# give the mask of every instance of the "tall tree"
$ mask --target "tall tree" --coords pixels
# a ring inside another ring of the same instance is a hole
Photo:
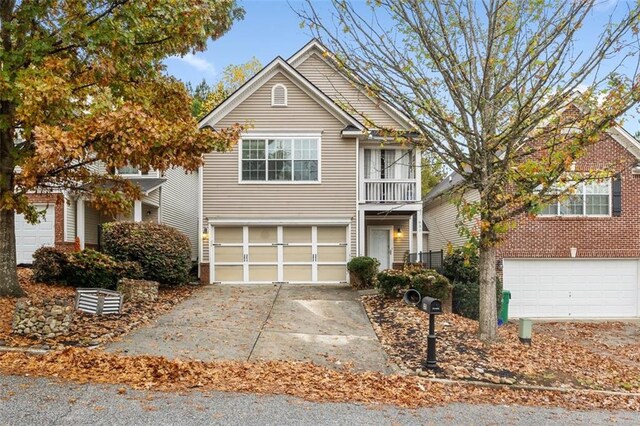
[[[540,210],[542,205],[571,191],[571,182],[588,177],[570,173],[572,163],[631,107],[638,101],[638,19],[640,11],[637,3],[621,4],[609,14],[614,18],[600,26],[596,18],[603,12],[595,10],[596,1],[464,0],[429,1],[425,0],[375,0],[363,5],[341,0],[333,0],[332,18],[324,19],[325,11],[320,14],[311,0],[300,14],[311,30],[335,54],[333,58],[353,81],[381,99],[390,101],[412,119],[421,137],[414,141],[435,155],[465,180],[460,190],[477,190],[480,196],[478,203],[459,202],[460,219],[477,218],[478,232],[467,233],[479,254],[480,282],[480,337],[488,342],[496,339],[496,248],[516,216]],[[593,38],[592,43],[583,49],[575,42],[580,38]],[[603,175],[594,170],[593,177]]]
[[[194,117],[197,118],[201,117],[205,111],[203,110],[205,101],[209,97],[212,92],[212,88],[208,84],[204,78],[194,89],[189,82],[187,85],[187,89],[192,99],[191,106],[191,112]]]
[[[262,69],[262,64],[256,57],[252,57],[250,60],[243,64],[237,65],[229,65],[224,68],[221,78],[209,91],[202,104],[202,108],[198,117],[202,118],[222,102],[243,84]]]
[[[189,96],[183,84],[166,75],[161,61],[168,56],[205,50],[207,39],[220,37],[243,13],[234,0],[52,0],[30,1],[0,0],[0,295],[20,295],[22,291],[17,281],[14,225],[16,211],[31,221],[38,221],[39,213],[29,201],[29,192],[56,192],[66,189],[86,194],[98,208],[114,212],[129,208],[131,197],[141,197],[139,191],[127,181],[97,172],[96,163],[101,162],[109,168],[123,167],[129,164],[144,170],[151,168],[162,171],[175,165],[194,171],[201,164],[201,153],[228,148],[237,138],[239,126],[215,131],[211,129],[198,130],[197,121],[190,115]]]

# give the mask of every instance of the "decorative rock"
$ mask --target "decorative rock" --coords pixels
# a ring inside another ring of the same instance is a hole
[[[69,301],[62,299],[54,299],[32,300],[24,298],[17,301],[12,326],[12,333],[34,337],[39,339],[45,336],[48,338],[54,338],[58,336],[67,334],[73,317],[73,310]]]
[[[119,280],[117,287],[117,291],[123,295],[126,302],[138,302],[153,301],[157,300],[159,283],[154,281],[140,280],[136,280],[124,278],[124,279]]]

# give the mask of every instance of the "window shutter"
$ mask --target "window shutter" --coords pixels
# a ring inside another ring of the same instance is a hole
[[[617,217],[621,216],[622,210],[622,201],[621,196],[622,184],[620,175],[616,175],[613,179],[612,184],[612,215]]]

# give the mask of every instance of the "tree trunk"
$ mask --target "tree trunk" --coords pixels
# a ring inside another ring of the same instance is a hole
[[[24,291],[20,287],[17,276],[16,259],[15,234],[15,212],[12,210],[0,210],[0,296],[14,296],[18,297],[24,295]]]
[[[497,336],[497,312],[496,289],[496,249],[495,245],[480,245],[479,254],[479,336],[482,341],[487,342],[491,342],[495,340]]]

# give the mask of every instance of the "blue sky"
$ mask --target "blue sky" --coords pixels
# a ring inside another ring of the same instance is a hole
[[[218,80],[222,70],[229,64],[243,64],[255,56],[265,65],[277,56],[288,58],[311,39],[309,30],[300,27],[300,19],[292,9],[300,9],[305,5],[303,0],[239,0],[246,13],[244,19],[235,23],[229,32],[216,41],[210,41],[206,51],[180,58],[170,58],[165,61],[169,73],[186,82],[197,84],[204,78],[210,83]],[[616,8],[616,4],[620,6],[616,0],[603,0],[595,7],[591,24],[601,26]],[[587,29],[576,44],[576,48],[586,50],[592,45],[597,34]],[[640,124],[636,112],[625,119],[624,127],[632,133],[640,129]],[[330,11],[330,0],[314,0],[318,10]],[[363,4],[365,0],[356,0]]]

